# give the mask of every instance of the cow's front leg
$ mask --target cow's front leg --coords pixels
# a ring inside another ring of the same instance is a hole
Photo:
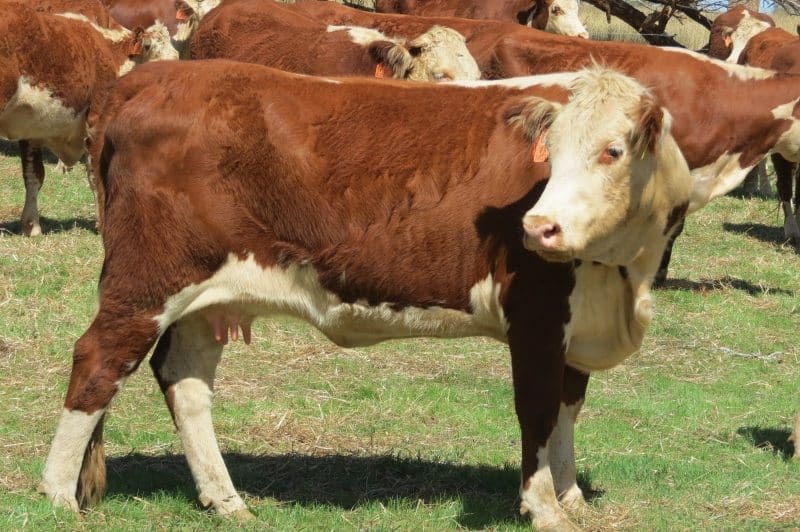
[[[516,335],[512,326],[509,333],[516,412],[520,423],[522,450],[521,514],[531,514],[534,525],[540,530],[569,530],[576,529],[558,503],[549,459],[550,453],[549,449],[558,417],[565,365],[563,346],[545,347],[549,342],[535,343],[529,334]]]
[[[216,368],[221,357],[223,343],[214,339],[214,332],[208,322],[198,314],[182,319],[170,327],[161,338],[151,359],[151,365],[162,390],[180,436],[191,472],[197,487],[200,501],[204,506],[212,507],[221,515],[229,515],[247,520],[252,516],[235,489],[220,452],[214,431],[211,414],[211,404]]]
[[[563,507],[574,509],[582,508],[586,505],[582,491],[577,483],[577,476],[574,445],[574,428],[577,417],[584,401],[589,375],[567,366],[564,373],[564,380],[557,422],[549,446],[549,456],[556,492],[559,500]]]
[[[41,147],[27,140],[20,140],[19,144],[23,178],[26,192],[24,205],[21,218],[22,231],[27,236],[37,236],[41,234],[38,206],[38,194],[44,180],[45,175]]]

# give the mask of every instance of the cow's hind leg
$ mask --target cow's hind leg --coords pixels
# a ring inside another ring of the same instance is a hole
[[[19,144],[22,167],[23,178],[26,192],[25,199],[21,220],[22,231],[27,236],[37,236],[41,234],[38,206],[38,194],[45,178],[41,147],[26,140],[20,140]]]
[[[39,491],[47,495],[56,505],[69,507],[74,510],[94,504],[104,494],[106,477],[102,440],[103,417],[110,402],[124,379],[137,368],[157,338],[157,323],[148,316],[122,316],[104,311],[101,305],[101,310],[87,331],[75,344],[71,377],[63,410],[44,469]]]
[[[215,340],[212,328],[206,320],[197,314],[182,319],[173,325],[161,338],[151,359],[151,365],[162,390],[183,444],[185,454],[198,490],[200,502],[207,507],[213,507],[220,515],[231,515],[245,519],[252,517],[234,487],[220,452],[212,424],[211,403],[216,368],[221,356],[223,345]]]

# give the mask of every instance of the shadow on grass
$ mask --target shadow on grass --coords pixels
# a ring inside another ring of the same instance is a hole
[[[696,281],[685,279],[667,279],[660,289],[671,290],[678,290],[702,292],[733,289],[740,290],[746,292],[752,296],[760,296],[770,294],[776,294],[792,296],[795,295],[793,291],[780,288],[756,285],[744,280],[728,276],[725,276],[718,279],[703,279]]]
[[[436,504],[442,500],[459,499],[464,510],[457,520],[462,527],[480,529],[520,521],[518,501],[519,470],[515,467],[474,466],[387,455],[379,456],[357,456],[345,455],[313,456],[297,454],[255,456],[237,453],[226,453],[224,458],[236,488],[255,497],[272,498],[280,502],[314,506],[328,504],[348,511],[372,502],[388,503],[400,499]],[[172,492],[192,500],[196,499],[195,488],[184,456],[173,454],[154,456],[133,454],[125,456],[108,458],[109,496],[150,496],[159,492]],[[590,501],[603,493],[591,490],[589,474],[581,474],[578,481]]]
[[[736,432],[750,441],[754,446],[758,448],[771,450],[773,454],[778,455],[785,461],[791,460],[793,453],[793,444],[788,441],[790,434],[790,430],[786,428],[739,427]]]
[[[80,218],[69,218],[61,220],[57,220],[45,217],[40,217],[40,223],[44,234],[68,232],[77,229],[83,230],[98,234],[95,221],[94,219]],[[22,230],[20,220],[0,222],[0,233],[8,233],[22,236]]]
[[[788,241],[784,234],[783,226],[771,226],[755,223],[743,223],[739,224],[724,222],[723,229],[728,232],[747,235],[760,241],[773,244],[779,247]],[[795,252],[800,253],[800,246],[793,246]]]

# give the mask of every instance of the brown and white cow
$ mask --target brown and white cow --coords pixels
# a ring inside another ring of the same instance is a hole
[[[541,30],[556,34],[588,38],[589,34],[579,17],[579,8],[576,0],[376,0],[375,5],[376,12],[426,16],[458,17],[476,19],[488,19],[519,23]]]
[[[525,88],[382,82],[367,79],[303,77],[243,62],[194,62],[144,65],[115,83],[95,124],[90,154],[105,215],[103,238],[106,254],[100,282],[100,306],[92,325],[77,342],[66,402],[45,467],[41,490],[57,504],[76,509],[100,497],[105,486],[101,423],[111,398],[157,342],[151,364],[176,424],[202,503],[224,514],[249,515],[228,474],[217,446],[210,411],[215,369],[227,338],[250,340],[250,324],[256,316],[283,313],[307,320],[340,346],[364,346],[392,337],[486,335],[510,344],[516,409],[522,434],[522,509],[540,526],[571,527],[557,496],[568,504],[579,491],[563,451],[565,435],[554,429],[560,416],[571,414],[559,405],[582,393],[576,371],[612,367],[638,348],[652,314],[648,288],[669,234],[690,201],[689,171],[670,133],[670,119],[644,88],[624,76],[598,68],[575,74],[543,76]]]
[[[420,81],[467,80],[480,78],[480,71],[465,45],[464,37],[453,29],[433,25],[411,40],[393,38],[373,29],[349,25],[325,25],[302,12],[272,1],[256,0],[238,0],[222,4],[203,18],[191,39],[191,56],[195,59],[223,58],[256,63],[302,74],[327,75],[363,75]]]
[[[773,69],[778,72],[795,75],[800,75],[800,38],[780,28],[769,28],[752,36],[746,43],[738,59],[738,63]],[[771,156],[776,175],[776,180],[779,198],[784,215],[784,235],[800,246],[800,175],[797,164],[788,161],[778,153]],[[792,205],[793,195],[791,191],[794,183],[794,208]]]
[[[75,164],[84,153],[85,119],[90,100],[95,92],[142,61],[177,58],[177,53],[170,45],[166,29],[161,23],[137,32],[104,29],[87,21],[81,14],[53,15],[40,13],[22,4],[0,3],[0,91],[0,137],[19,141],[26,195],[22,216],[22,229],[25,235],[34,236],[41,233],[37,199],[44,177],[41,148],[46,147],[67,165]]]
[[[712,23],[707,50],[708,55],[716,59],[725,60],[737,63],[740,55],[750,38],[765,30],[775,26],[774,20],[768,15],[749,9],[742,5],[738,5],[717,17]]]

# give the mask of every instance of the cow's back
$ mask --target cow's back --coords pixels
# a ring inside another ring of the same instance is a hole
[[[464,101],[463,91],[444,106],[453,87],[433,87],[396,90],[394,83],[380,84],[313,81],[253,65],[216,61],[167,66],[149,63],[120,79],[93,127],[92,162],[104,193],[106,250],[130,246],[114,238],[131,219],[161,220],[157,240],[168,234],[180,242],[207,242],[208,255],[202,262],[213,268],[230,253],[253,251],[259,264],[311,263],[324,286],[346,301],[358,297],[375,302],[467,309],[470,286],[488,273],[489,263],[457,260],[475,254],[480,245],[480,220],[484,210],[493,204],[499,211],[512,197],[523,202],[505,223],[501,214],[487,220],[484,238],[508,224],[516,224],[533,199],[527,197],[539,176],[527,168],[523,135],[512,136],[503,120],[502,104],[490,90]],[[503,158],[508,149],[518,149],[519,156]],[[482,120],[457,120],[459,116],[487,117]],[[484,160],[479,172],[475,160]]]

